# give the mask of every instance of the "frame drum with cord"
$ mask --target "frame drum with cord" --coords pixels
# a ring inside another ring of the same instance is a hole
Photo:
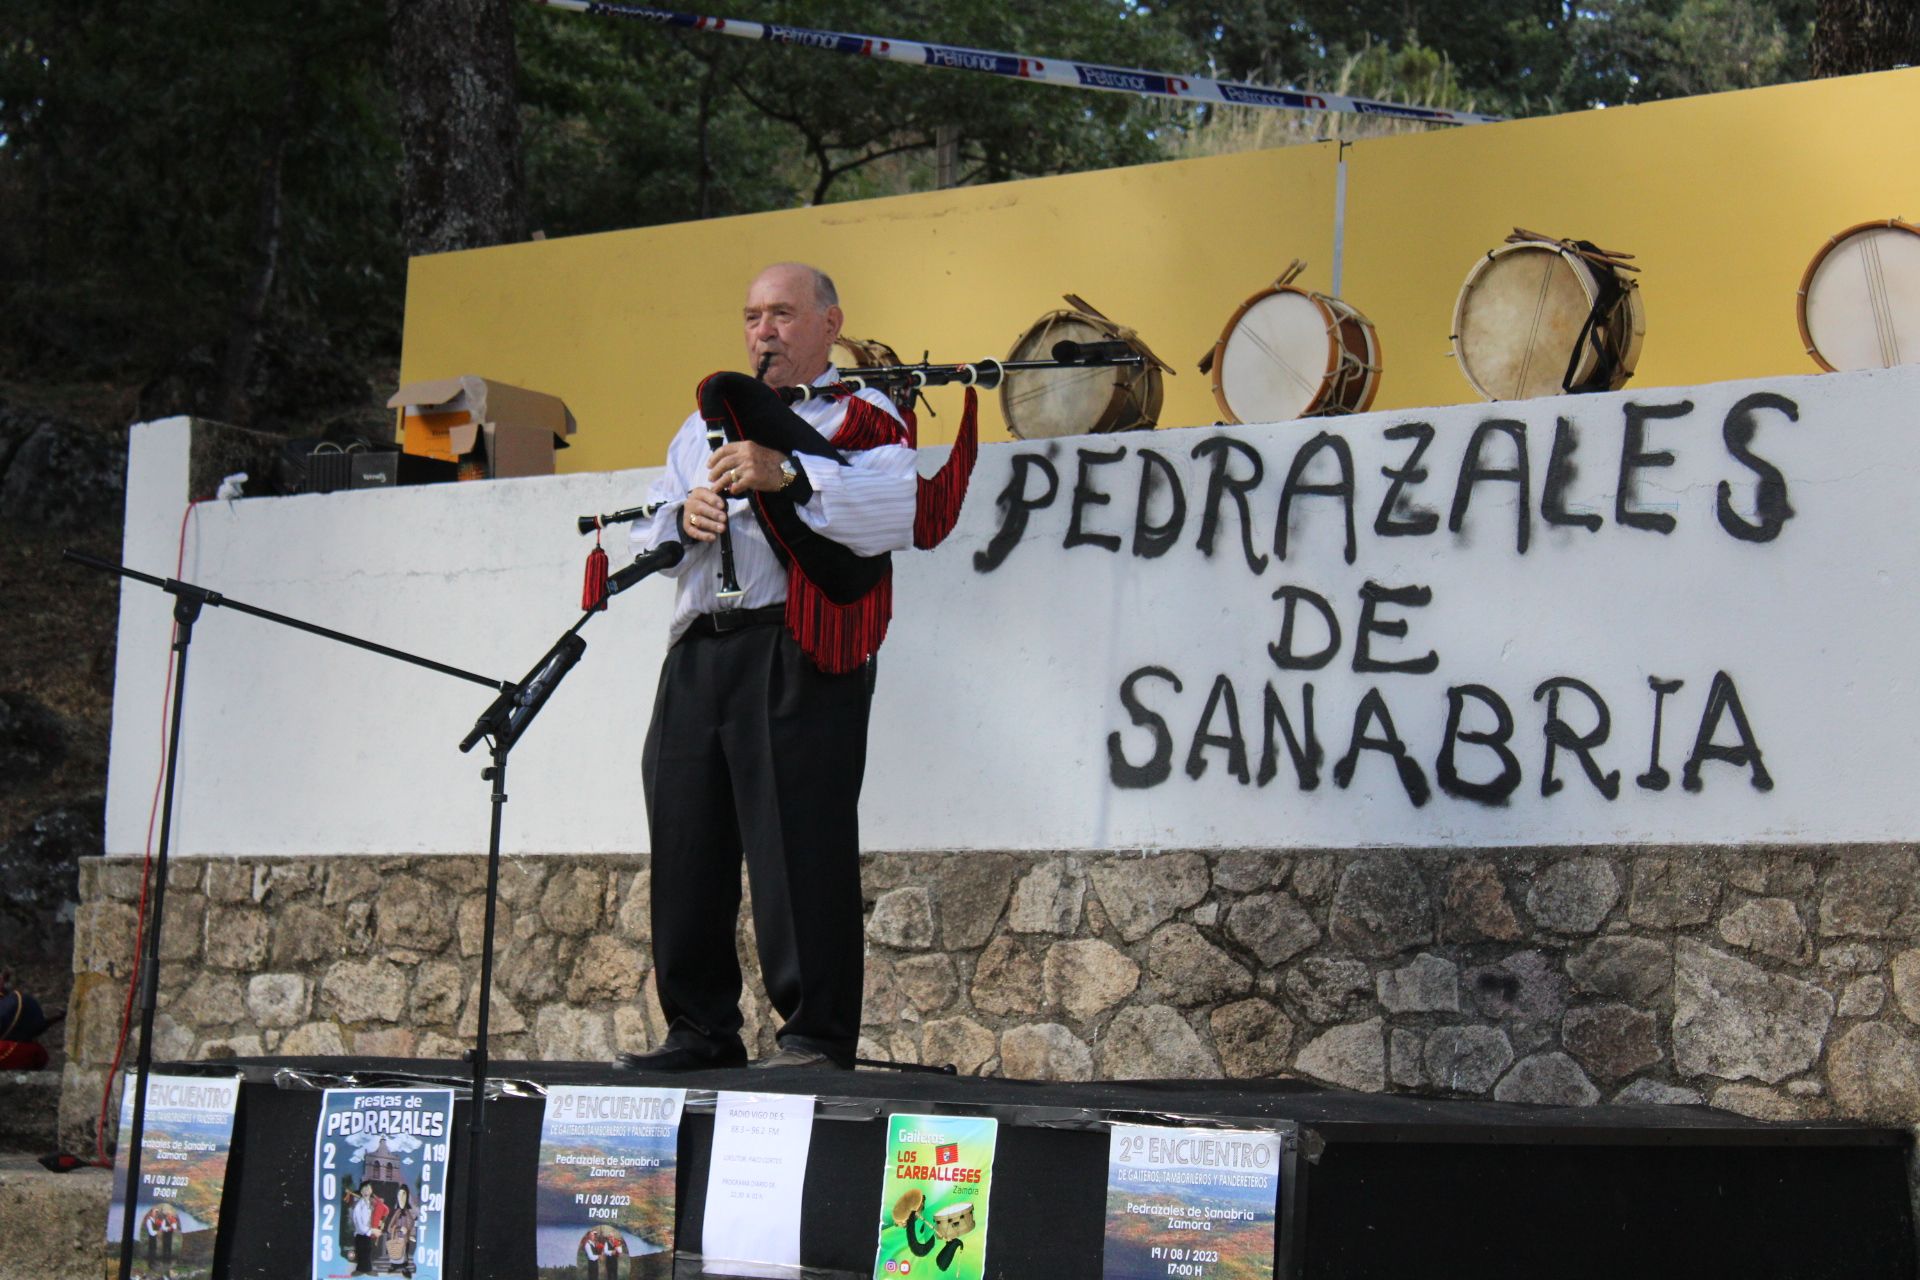
[[[1056,310],[1042,317],[1014,344],[1007,361],[1048,360],[1056,343],[1124,342],[1144,358],[1139,365],[1082,367],[1006,373],[1000,389],[1002,411],[1009,433],[1020,440],[1154,428],[1163,400],[1162,372],[1169,368],[1150,351],[1133,330],[1112,321],[1074,294],[1063,296],[1073,310]]]
[[[1832,237],[1810,261],[1799,287],[1796,304],[1798,327],[1807,353],[1827,372],[1874,369],[1920,360],[1920,228],[1896,218],[1859,224]]]
[[[1517,231],[1515,237],[1484,255],[1471,269],[1455,304],[1452,338],[1453,352],[1464,375],[1477,392],[1492,402],[1618,389],[1632,376],[1647,327],[1639,290],[1616,255],[1574,241],[1558,241]]]
[[[1305,264],[1297,260],[1274,284],[1249,298],[1232,315],[1210,353],[1200,361],[1200,372],[1211,374],[1213,396],[1227,424],[1285,422],[1304,417],[1366,412],[1378,391],[1382,362],[1375,326],[1343,300],[1296,287],[1291,283]]]

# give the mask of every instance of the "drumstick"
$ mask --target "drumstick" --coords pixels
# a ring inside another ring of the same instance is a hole
[[[1543,270],[1534,313],[1529,327],[1527,342],[1515,387],[1516,394],[1521,394],[1527,379],[1550,286],[1554,267],[1558,264],[1558,258],[1549,258]]]
[[[1057,388],[1063,384],[1091,380],[1107,370],[1103,367],[1095,367],[1075,372],[1072,376],[1037,385],[1030,390],[1008,397],[1008,404],[1016,405],[1035,396]]]
[[[1877,343],[1884,367],[1891,367],[1899,362],[1898,334],[1894,323],[1893,308],[1887,292],[1885,271],[1878,242],[1872,236],[1862,237],[1860,259],[1865,276]]]
[[[1251,342],[1263,352],[1285,373],[1293,378],[1301,388],[1310,394],[1317,390],[1317,385],[1309,379],[1264,341],[1257,332],[1248,327],[1244,331]]]

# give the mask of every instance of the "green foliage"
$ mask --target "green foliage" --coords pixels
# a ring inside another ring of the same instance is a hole
[[[8,0],[0,50],[0,251],[0,326],[12,375],[57,370],[71,377],[105,378],[207,368],[217,361],[239,299],[259,271],[264,246],[261,197],[269,159],[283,154],[272,354],[283,364],[342,347],[348,352],[392,345],[403,266],[395,251],[390,175],[396,162],[384,65],[384,17],[377,0],[307,0],[291,7],[258,0],[97,0],[84,15],[51,0]]]
[[[568,232],[843,199],[933,186],[935,149],[948,138],[957,152],[959,181],[992,181],[1158,159],[1154,112],[1125,95],[1094,95],[959,72],[938,72],[812,50],[673,32],[643,24],[529,10],[520,25],[529,173],[537,226]],[[1117,0],[1067,0],[1014,12],[984,1],[884,4],[869,0],[772,0],[736,8],[738,18],[1137,65],[1188,65],[1190,52],[1172,26]]]
[[[404,263],[397,192],[396,74],[389,66],[386,0],[97,0],[81,9],[51,0],[0,2],[0,376],[145,384],[142,413],[193,409],[207,402],[249,295],[274,267],[247,400],[255,423],[313,426],[314,405],[372,403],[396,356]],[[931,188],[938,181],[987,182],[1410,125],[1204,110],[955,71],[937,71],[569,13],[514,3],[530,224],[554,236]],[[1771,83],[1805,74],[1815,0],[1074,0],[1010,6],[983,0],[729,0],[728,16],[1038,55],[1216,75],[1517,115]]]
[[[1575,105],[1634,102],[1755,87],[1804,77],[1807,68],[1812,4],[1801,0],[1598,0],[1587,11],[1574,40],[1574,55],[1563,77],[1563,92]]]
[[[1458,84],[1485,112],[1526,115],[1756,86],[1805,76],[1814,0],[1532,0],[1169,0],[1162,10],[1227,75],[1330,85],[1347,60],[1375,50],[1425,49],[1444,58]]]
[[[714,38],[708,36],[680,37],[644,25],[545,12],[527,4],[517,12],[525,157],[531,224],[553,237],[783,207],[793,201],[791,185],[780,177],[779,134],[727,89]]]

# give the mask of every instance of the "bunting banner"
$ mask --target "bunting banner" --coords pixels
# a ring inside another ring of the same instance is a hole
[[[1501,117],[1335,94],[1269,87],[1202,77],[905,40],[698,15],[652,7],[585,0],[533,0],[544,7],[833,52],[924,67],[965,70],[1068,87],[1117,92],[1189,102],[1263,108],[1386,116],[1443,125],[1459,125],[1494,122]]]

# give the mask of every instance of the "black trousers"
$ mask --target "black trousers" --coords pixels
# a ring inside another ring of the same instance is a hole
[[[750,883],[758,952],[769,998],[780,1017],[779,1042],[827,1053],[850,1064],[859,1032],[864,960],[857,809],[865,761],[873,667],[836,677],[819,672],[780,625],[757,625],[719,634],[691,631],[668,650],[642,760],[652,846],[651,927],[659,1001],[674,1033],[724,1041],[739,1034],[742,980],[735,949],[743,853]]]

